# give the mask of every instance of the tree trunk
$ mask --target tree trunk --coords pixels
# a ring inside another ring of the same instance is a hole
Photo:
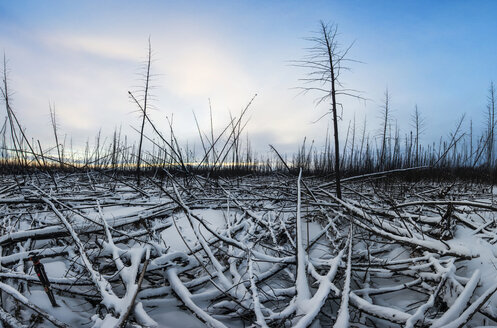
[[[331,88],[332,108],[333,120],[334,132],[335,154],[335,166],[336,186],[336,190],[337,198],[341,199],[341,194],[340,171],[340,159],[339,144],[338,125],[337,108],[336,99],[335,76],[333,59],[332,46],[328,37],[325,25],[322,22],[323,35],[325,39],[328,52],[329,65],[331,81]]]
[[[143,135],[145,123],[147,106],[148,95],[149,83],[150,72],[151,56],[151,45],[150,40],[149,38],[148,58],[146,75],[144,95],[143,116],[142,125],[141,125],[139,145],[138,150],[137,167],[136,171],[137,179],[137,185],[140,186],[140,172],[141,156],[141,152],[143,139]]]

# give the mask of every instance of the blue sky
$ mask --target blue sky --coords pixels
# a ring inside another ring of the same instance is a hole
[[[150,34],[154,53],[153,71],[154,119],[161,127],[166,128],[166,116],[173,116],[177,134],[185,141],[194,142],[197,134],[192,115],[195,110],[203,128],[208,129],[209,97],[212,102],[215,124],[218,130],[228,121],[230,109],[235,115],[257,93],[247,130],[257,150],[265,153],[269,142],[290,153],[305,138],[322,140],[328,121],[313,122],[327,111],[326,105],[316,107],[313,101],[318,95],[299,96],[296,90],[305,71],[289,65],[289,61],[301,58],[309,45],[304,39],[317,29],[319,20],[338,23],[341,41],[345,46],[355,41],[349,56],[364,63],[352,64],[352,71],[342,75],[346,86],[363,91],[368,101],[364,103],[353,99],[343,99],[344,113],[340,128],[343,139],[349,120],[355,115],[360,122],[366,115],[372,136],[376,133],[379,111],[385,89],[389,87],[393,115],[405,133],[409,131],[409,117],[417,103],[426,120],[426,131],[421,140],[427,143],[447,135],[464,112],[477,129],[483,127],[487,92],[490,81],[497,80],[497,1],[193,1],[183,2],[161,1],[0,1],[0,49],[4,50],[9,61],[11,89],[15,91],[13,105],[29,135],[47,144],[53,143],[47,104],[55,103],[62,133],[72,137],[76,148],[82,146],[88,137],[91,142],[100,128],[107,137],[120,125],[129,136],[137,135],[129,126],[138,126],[138,115],[126,92],[138,88],[142,62],[146,56],[147,39]]]

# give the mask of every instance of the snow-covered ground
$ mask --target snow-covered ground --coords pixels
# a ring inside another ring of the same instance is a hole
[[[457,182],[446,184],[358,179],[344,183],[343,199],[336,199],[333,184],[318,178],[281,175],[209,180],[199,176],[170,180],[146,179],[140,187],[129,177],[111,178],[92,172],[87,174],[57,174],[55,187],[52,179],[41,174],[29,177],[2,176],[0,191],[0,327],[20,326],[43,327],[318,327],[460,327],[497,326],[497,247],[496,207],[493,202],[495,191],[492,187]],[[53,307],[33,268],[32,255],[40,256],[59,307]]]

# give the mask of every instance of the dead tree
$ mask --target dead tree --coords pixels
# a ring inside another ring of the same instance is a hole
[[[56,144],[57,153],[59,162],[61,168],[63,168],[63,159],[61,155],[60,145],[58,137],[57,125],[55,109],[55,105],[49,104],[50,117]]]
[[[150,72],[151,60],[151,43],[149,37],[148,42],[148,54],[146,66],[145,81],[143,104],[141,107],[142,118],[142,122],[140,132],[140,136],[138,148],[137,159],[137,165],[136,169],[137,183],[138,187],[140,184],[140,174],[141,156],[143,139],[145,123],[147,112],[147,104],[149,93]]]
[[[381,107],[381,117],[383,122],[382,129],[382,141],[381,148],[380,159],[379,166],[380,164],[380,169],[383,169],[385,164],[386,157],[387,135],[387,129],[390,119],[390,97],[388,89],[388,87],[385,92],[385,99],[383,107]]]
[[[10,127],[11,137],[14,148],[18,162],[21,166],[22,164],[27,165],[27,151],[23,151],[22,147],[24,142],[28,147],[31,154],[34,158],[39,166],[41,167],[41,163],[37,155],[31,145],[30,141],[26,136],[22,127],[16,115],[12,109],[10,105],[9,96],[10,94],[8,86],[7,67],[7,62],[5,54],[4,54],[2,78],[2,82],[0,86],[0,93],[4,101],[7,113],[8,121]]]
[[[343,95],[357,98],[361,98],[356,90],[345,88],[341,82],[340,75],[343,70],[348,70],[349,68],[343,65],[348,61],[353,61],[346,58],[352,44],[346,48],[340,47],[337,38],[338,32],[337,25],[333,24],[328,24],[321,21],[319,29],[313,37],[307,38],[313,45],[307,49],[308,53],[305,58],[294,62],[295,66],[301,67],[309,70],[306,78],[300,79],[305,84],[309,84],[310,86],[299,87],[304,94],[312,90],[324,95],[316,100],[317,105],[325,101],[331,101],[331,112],[333,119],[334,137],[335,159],[336,193],[338,198],[341,198],[341,188],[340,179],[341,175],[340,162],[338,120],[339,120],[338,107],[342,105],[337,102],[337,96]]]
[[[9,102],[9,98],[10,94],[8,86],[7,71],[7,61],[4,53],[3,64],[2,81],[2,85],[1,90],[7,113],[8,121],[9,125],[12,144],[14,150],[17,158],[18,164],[21,164],[21,158],[19,154],[20,152],[20,143],[19,138],[16,131],[14,119],[12,117],[12,113]],[[7,154],[9,153],[7,150]]]
[[[419,166],[419,139],[421,134],[424,130],[424,118],[422,117],[417,105],[415,105],[415,109],[414,112],[411,117],[411,125],[414,129],[415,131],[415,166]]]
[[[488,100],[487,109],[487,141],[488,139],[487,146],[487,164],[489,169],[492,168],[493,163],[494,159],[494,152],[493,154],[495,139],[494,133],[496,123],[495,116],[495,101],[496,103],[495,94],[496,90],[493,81],[492,81],[489,88]]]

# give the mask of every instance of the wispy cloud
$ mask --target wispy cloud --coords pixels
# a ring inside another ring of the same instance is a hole
[[[123,39],[113,36],[72,35],[55,35],[43,36],[42,39],[48,46],[60,48],[65,51],[70,51],[83,54],[96,56],[103,58],[116,60],[135,61],[144,56],[141,47],[137,46],[138,43],[133,40],[127,39]]]
[[[374,127],[384,88],[388,85],[393,96],[392,107],[401,126],[409,128],[409,116],[416,102],[430,120],[426,139],[444,134],[450,129],[446,120],[463,112],[473,113],[476,123],[484,110],[488,80],[497,79],[497,66],[493,65],[497,44],[494,34],[486,33],[495,29],[497,23],[491,14],[496,5],[490,2],[480,7],[458,2],[452,8],[449,16],[444,5],[418,2],[412,4],[384,2],[359,6],[335,1],[318,3],[280,2],[230,3],[223,6],[207,2],[186,3],[150,2],[142,6],[131,2],[102,4],[89,2],[68,5],[39,3],[23,4],[10,3],[0,4],[0,14],[11,19],[0,20],[0,46],[12,60],[11,89],[17,91],[14,104],[28,131],[50,138],[48,101],[56,103],[62,129],[69,134],[84,138],[94,136],[100,127],[106,134],[121,124],[134,136],[134,131],[128,127],[137,120],[136,108],[128,99],[127,90],[140,90],[140,69],[147,52],[147,37],[151,35],[154,54],[152,68],[155,99],[152,103],[158,110],[151,113],[160,128],[167,130],[165,117],[174,114],[178,137],[195,138],[196,134],[191,111],[195,110],[203,129],[210,127],[208,98],[212,99],[215,129],[222,128],[229,120],[228,110],[236,116],[255,92],[259,94],[254,103],[247,131],[263,146],[263,139],[268,138],[267,143],[299,144],[306,135],[309,140],[324,138],[327,122],[310,123],[329,110],[324,106],[316,109],[313,103],[314,95],[296,97],[297,91],[292,90],[306,73],[288,66],[286,60],[298,59],[304,52],[302,37],[308,36],[320,19],[335,21],[340,25],[342,44],[358,39],[351,51],[352,58],[367,62],[367,65],[353,65],[354,72],[342,75],[346,86],[364,91],[371,100],[366,106],[350,99],[338,99],[345,105],[340,133],[345,140],[348,123],[355,113],[359,123],[367,114],[369,127]]]

